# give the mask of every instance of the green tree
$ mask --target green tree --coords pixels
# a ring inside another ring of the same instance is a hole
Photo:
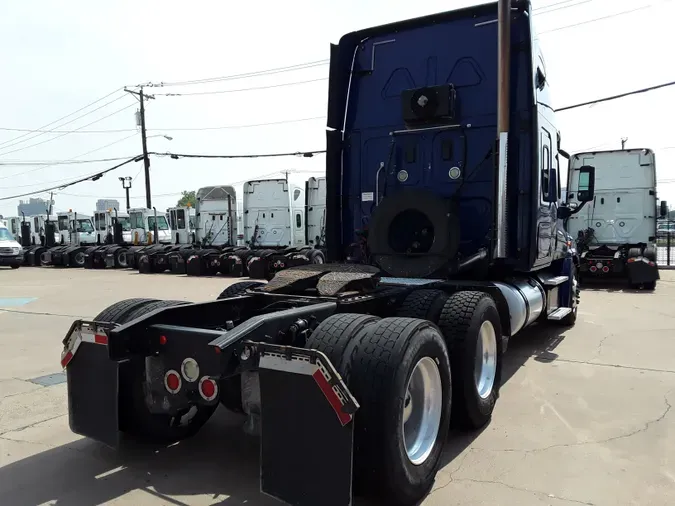
[[[182,191],[182,197],[178,200],[177,205],[179,207],[185,207],[189,203],[191,207],[196,208],[196,191]]]

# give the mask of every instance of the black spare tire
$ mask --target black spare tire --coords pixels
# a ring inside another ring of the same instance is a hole
[[[368,231],[368,244],[370,251],[379,267],[391,276],[424,278],[444,268],[456,254],[459,246],[459,219],[452,211],[449,202],[426,190],[415,189],[403,191],[384,198],[373,213]]]

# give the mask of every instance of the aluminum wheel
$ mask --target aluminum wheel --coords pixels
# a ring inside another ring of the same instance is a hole
[[[420,465],[424,463],[431,453],[437,439],[440,425],[443,399],[443,388],[440,373],[436,363],[431,357],[423,357],[415,366],[408,382],[403,407],[403,433],[406,452],[411,464]]]
[[[493,326],[491,322],[486,320],[482,324],[479,330],[475,360],[474,373],[475,383],[478,394],[483,400],[490,396],[493,390],[496,375],[497,361],[497,347],[496,334]]]
[[[124,268],[128,267],[127,254],[127,253],[123,251],[118,253],[117,254],[117,261],[120,267]]]

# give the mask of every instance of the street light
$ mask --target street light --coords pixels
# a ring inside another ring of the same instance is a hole
[[[167,140],[172,141],[173,139],[173,137],[167,135],[161,134],[157,134],[149,136],[148,135],[147,139],[155,137],[162,137],[166,139]]]

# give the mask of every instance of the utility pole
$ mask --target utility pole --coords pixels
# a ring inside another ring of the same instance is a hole
[[[146,204],[146,208],[152,209],[150,178],[150,162],[147,147],[147,141],[145,117],[145,100],[150,99],[154,99],[154,96],[145,94],[141,85],[138,92],[126,89],[124,90],[134,95],[138,98],[140,105],[140,122],[142,142],[143,155],[145,175]]]
[[[621,138],[621,149],[623,150],[625,149],[625,145],[628,139],[629,138],[623,137],[625,138]]]
[[[130,208],[130,190],[132,186],[132,181],[133,181],[131,177],[127,176],[128,177],[121,177],[117,178],[122,182],[123,189],[124,187],[126,194],[126,206],[127,212]]]
[[[53,205],[53,192],[50,192],[50,197],[48,211],[48,220],[50,215],[51,217]]]

